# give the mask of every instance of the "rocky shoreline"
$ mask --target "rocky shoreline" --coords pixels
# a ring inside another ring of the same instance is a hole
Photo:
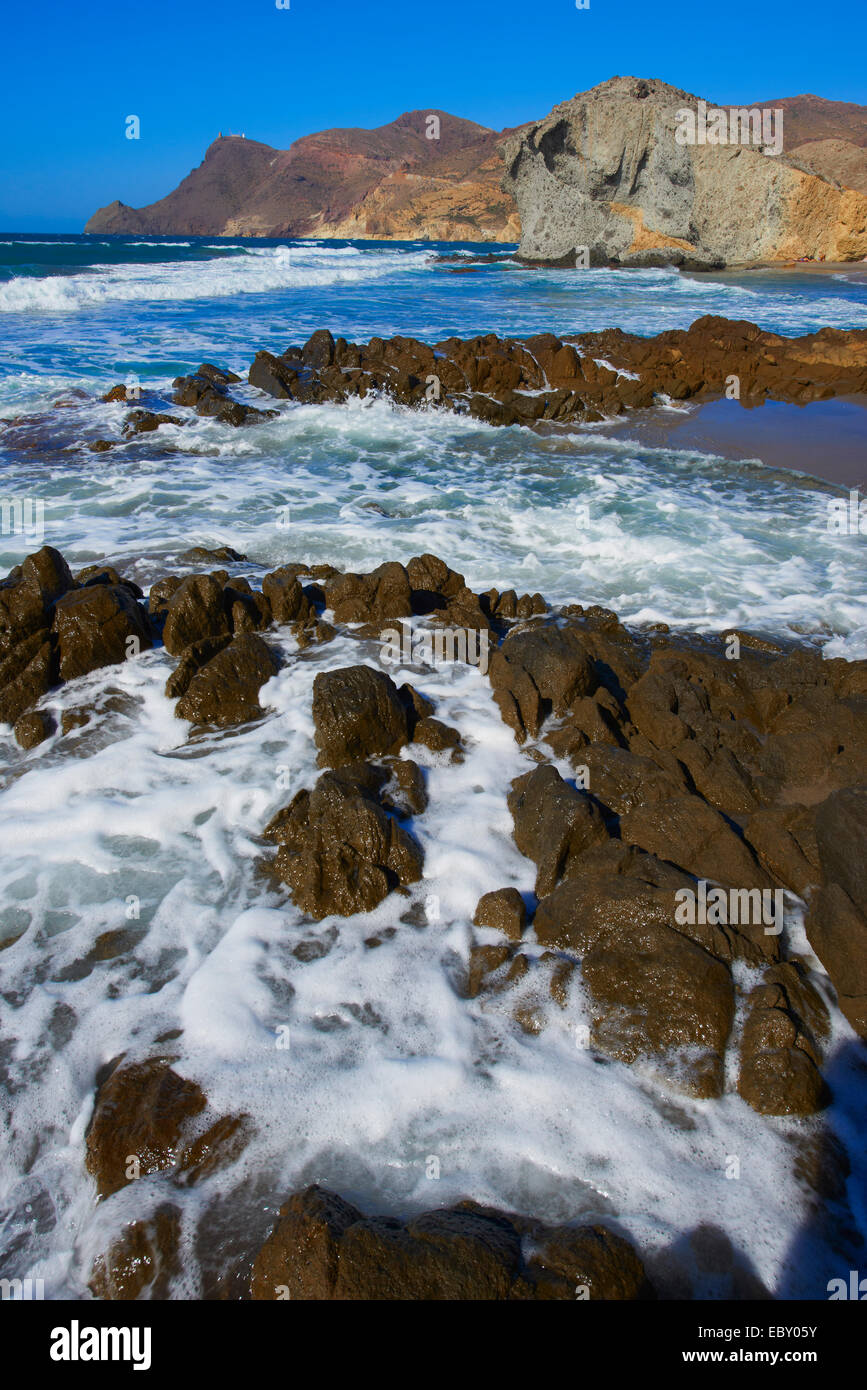
[[[178,718],[243,737],[244,724],[270,717],[259,695],[282,662],[268,635],[280,630],[296,639],[297,660],[339,634],[369,645],[405,628],[474,636],[476,659],[503,719],[535,764],[513,782],[509,802],[516,848],[536,865],[535,895],[505,886],[481,897],[473,920],[478,933],[453,987],[467,1009],[487,998],[513,999],[514,1025],[530,1037],[544,1028],[550,1003],[568,1017],[574,988],[585,991],[593,1021],[585,1043],[596,1055],[638,1068],[664,1091],[712,1101],[733,1086],[759,1115],[801,1118],[818,1114],[829,1102],[827,1005],[781,917],[786,894],[806,904],[805,934],[857,1036],[867,1040],[867,661],[823,660],[819,652],[740,631],[705,637],[674,636],[661,624],[630,631],[606,608],[550,607],[542,596],[495,590],[475,594],[445,562],[429,554],[360,574],[295,561],[265,575],[258,589],[239,573],[245,558],[230,550],[189,552],[188,564],[221,567],[162,577],[146,595],[107,564],[73,574],[60,553],[46,546],[0,581],[0,714],[24,749],[73,737],[89,716],[79,709],[58,728],[50,704],[58,685],[161,645],[177,662],[165,686]],[[401,898],[424,876],[424,854],[413,829],[429,802],[419,748],[447,767],[462,759],[468,734],[441,721],[423,681],[400,684],[361,656],[357,663],[319,671],[311,711],[321,774],[261,828],[261,869],[275,891],[313,920],[366,912],[393,896],[397,932]],[[225,1296],[263,1298],[571,1298],[585,1284],[591,1297],[636,1298],[650,1293],[641,1260],[617,1232],[595,1225],[551,1229],[468,1203],[401,1222],[369,1218],[334,1194],[313,1188],[291,1195],[270,1235],[250,1251],[243,1277],[227,1269]],[[250,1137],[250,1116],[211,1114],[200,1088],[176,1073],[171,1052],[122,1057],[99,1080],[85,1159],[103,1201],[131,1181],[122,1160],[137,1154],[140,1175],[159,1174],[167,1199],[152,1219],[134,1222],[97,1263],[90,1281],[98,1297],[159,1296],[176,1263],[179,1219],[171,1191],[236,1160]],[[810,1180],[841,1198],[847,1159],[832,1146]]]

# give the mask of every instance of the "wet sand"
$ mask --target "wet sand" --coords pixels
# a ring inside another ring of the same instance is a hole
[[[843,488],[867,486],[867,396],[851,396],[801,406],[771,401],[752,408],[744,408],[739,402],[722,399],[682,410],[660,410],[627,416],[606,427],[606,433],[621,433],[649,444],[680,449],[696,449],[739,460],[756,459],[773,468],[783,468],[832,482]]]

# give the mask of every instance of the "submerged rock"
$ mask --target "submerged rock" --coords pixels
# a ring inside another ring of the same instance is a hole
[[[495,1210],[468,1203],[429,1212],[404,1222],[391,1218],[365,1218],[357,1208],[325,1188],[314,1186],[293,1195],[281,1210],[277,1225],[255,1259],[250,1289],[253,1300],[438,1300],[575,1299],[578,1286],[588,1298],[629,1300],[652,1296],[640,1258],[626,1240],[601,1226],[534,1229],[525,1259],[521,1228],[529,1224]]]
[[[105,1198],[140,1177],[157,1172],[169,1172],[176,1181],[192,1182],[237,1157],[247,1141],[246,1116],[222,1117],[208,1122],[206,1097],[197,1084],[182,1077],[172,1069],[170,1058],[159,1057],[136,1063],[119,1063],[99,1086],[86,1139],[86,1167],[96,1181],[99,1196]]]

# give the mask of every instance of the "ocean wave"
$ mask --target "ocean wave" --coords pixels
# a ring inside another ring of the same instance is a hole
[[[432,258],[432,253],[385,252],[366,255],[354,248],[253,248],[250,256],[191,262],[161,262],[151,265],[95,265],[87,272],[71,276],[15,277],[0,287],[0,312],[17,313],[30,311],[73,312],[117,301],[196,300],[373,281],[398,273],[423,269]]]

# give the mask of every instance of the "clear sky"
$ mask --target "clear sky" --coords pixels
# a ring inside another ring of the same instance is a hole
[[[215,0],[187,5],[181,0],[33,0],[8,6],[2,29],[5,50],[0,98],[0,229],[79,231],[92,211],[116,198],[137,207],[166,194],[197,164],[220,129],[285,147],[302,134],[334,126],[377,126],[410,109],[443,109],[498,129],[542,117],[559,102],[616,74],[660,78],[717,102],[752,103],[805,92],[867,104],[867,8],[864,0],[846,0],[829,13],[813,0],[755,3],[652,4],[647,0],[590,0],[587,10],[569,0],[296,0],[283,10],[272,0]],[[141,140],[125,139],[125,119],[132,114],[141,118]]]

